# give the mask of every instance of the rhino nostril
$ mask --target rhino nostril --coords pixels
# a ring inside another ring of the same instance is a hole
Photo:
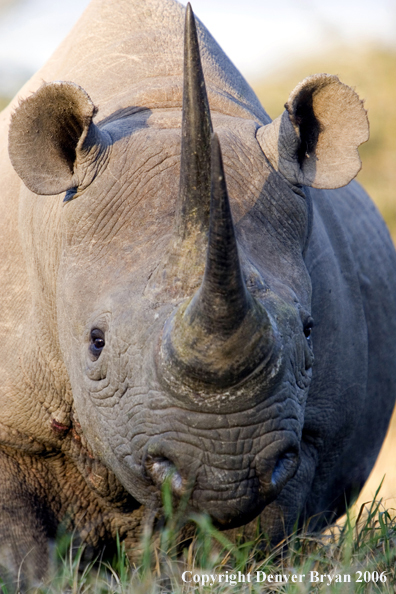
[[[283,453],[278,459],[273,470],[271,478],[271,484],[276,490],[281,489],[289,479],[293,477],[297,469],[299,461],[299,453],[294,449],[290,449]]]
[[[296,473],[299,463],[299,447],[297,443],[290,443],[283,448],[279,448],[278,444],[274,443],[272,447],[262,452],[256,460],[256,469],[260,484],[262,494],[265,498],[270,500],[277,496],[286,484]]]
[[[177,495],[181,495],[183,491],[183,479],[173,463],[168,459],[164,457],[148,455],[145,462],[145,466],[147,473],[157,487],[161,487],[167,479],[168,480],[173,493]]]

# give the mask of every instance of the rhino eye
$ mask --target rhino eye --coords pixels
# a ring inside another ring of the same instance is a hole
[[[309,339],[311,335],[311,332],[314,324],[312,318],[308,318],[308,319],[304,325],[304,334],[307,339]]]
[[[90,337],[90,344],[89,349],[92,355],[97,359],[100,355],[105,345],[105,340],[104,333],[99,329],[95,328],[91,330]]]

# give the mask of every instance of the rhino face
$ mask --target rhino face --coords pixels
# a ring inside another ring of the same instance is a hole
[[[306,88],[290,107],[290,117],[261,128],[256,122],[209,112],[192,12],[188,9],[186,25],[183,123],[180,131],[180,112],[167,110],[143,111],[94,126],[92,119],[96,111],[85,91],[68,82],[45,85],[17,109],[10,130],[10,154],[14,168],[34,193],[54,194],[68,189],[62,211],[61,252],[57,288],[59,341],[70,378],[77,415],[94,454],[113,470],[126,489],[140,502],[155,508],[159,506],[161,486],[168,475],[176,497],[189,490],[191,508],[207,511],[219,525],[229,527],[248,522],[279,494],[298,469],[306,400],[312,372],[310,297],[312,288],[302,255],[309,239],[311,212],[309,193],[300,187],[308,178],[314,186],[317,169],[303,165],[307,154],[318,149],[319,123],[303,150],[296,122],[312,97]],[[42,142],[39,166],[31,167],[28,155],[30,143]],[[48,106],[45,118],[41,115],[44,104]]]
[[[223,231],[219,228],[219,245],[209,243],[215,254],[209,262],[222,267],[218,287],[214,276],[207,290],[201,279],[210,275],[205,260],[209,234],[201,231],[205,241],[189,249],[190,259],[184,266],[185,279],[176,276],[182,248],[174,238],[175,208],[179,188],[180,152],[180,114],[175,115],[175,129],[163,132],[156,124],[157,116],[147,118],[145,127],[140,127],[139,118],[131,118],[131,130],[120,142],[114,141],[108,166],[84,193],[65,206],[65,243],[59,275],[58,295],[60,338],[70,375],[78,416],[94,452],[114,470],[123,484],[140,502],[158,507],[161,484],[169,472],[173,472],[172,484],[176,495],[190,488],[193,507],[206,510],[222,524],[244,522],[257,514],[279,491],[296,470],[312,359],[304,329],[311,323],[306,303],[311,288],[301,255],[308,219],[304,198],[285,187],[289,220],[294,224],[292,251],[276,247],[295,268],[295,286],[290,286],[290,273],[286,264],[266,266],[267,254],[272,252],[270,237],[262,239],[251,235],[261,213],[241,215],[237,229],[242,235],[237,245],[230,212],[220,213],[219,224],[229,230],[223,244]],[[255,150],[253,167],[261,171],[259,183],[261,200],[270,204],[275,192],[269,192],[271,173],[254,135],[254,127],[247,125],[239,135],[250,135],[249,143]],[[130,155],[141,154],[148,131],[159,150],[156,162],[150,163],[152,181],[139,187],[144,158],[130,166]],[[224,155],[229,137],[229,160],[235,168],[235,150],[242,138],[224,128]],[[232,185],[235,196],[246,180],[243,171]],[[219,208],[228,209],[227,197],[221,194]],[[106,130],[115,140],[118,128],[110,125]],[[158,221],[165,221],[163,236],[158,236]],[[129,211],[123,226],[119,208]],[[270,224],[275,226],[279,215],[276,208]],[[252,205],[258,197],[250,190]]]

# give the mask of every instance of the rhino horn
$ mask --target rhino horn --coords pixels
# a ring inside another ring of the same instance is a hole
[[[178,377],[193,389],[199,389],[202,384],[222,388],[234,385],[252,373],[269,355],[273,341],[272,325],[264,308],[247,290],[242,273],[228,196],[218,135],[213,135],[211,153],[211,192],[209,234],[205,270],[201,285],[193,297],[182,304],[165,325],[161,348],[163,368],[167,376]]]
[[[207,232],[209,221],[210,197],[210,150],[212,126],[206,89],[200,56],[198,39],[194,15],[189,3],[186,9],[184,47],[184,66],[181,161],[180,183],[176,217],[176,230],[180,239],[185,239],[192,233]]]
[[[203,281],[190,306],[190,315],[192,319],[199,318],[200,324],[206,332],[227,335],[232,333],[245,317],[250,305],[249,298],[242,275],[237,246],[224,173],[220,146],[217,134],[213,134],[211,155],[212,163],[210,217],[209,234],[205,271]]]

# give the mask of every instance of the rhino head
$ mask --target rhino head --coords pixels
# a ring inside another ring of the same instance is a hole
[[[189,490],[191,509],[206,510],[220,526],[230,527],[246,523],[274,500],[299,469],[304,477],[303,429],[305,408],[313,367],[311,336],[311,282],[304,260],[312,225],[312,205],[308,187],[339,187],[352,179],[360,167],[357,146],[367,138],[366,114],[355,93],[332,76],[318,75],[305,80],[291,94],[283,116],[266,125],[209,109],[193,14],[189,7],[186,14],[182,127],[179,109],[140,110],[117,114],[95,125],[96,109],[84,89],[66,82],[46,84],[19,105],[12,118],[8,150],[15,170],[32,193],[42,195],[66,194],[56,219],[58,250],[54,299],[60,348],[71,386],[75,410],[93,455],[110,468],[128,492],[143,504],[157,509],[163,482],[168,476],[175,497]]]

